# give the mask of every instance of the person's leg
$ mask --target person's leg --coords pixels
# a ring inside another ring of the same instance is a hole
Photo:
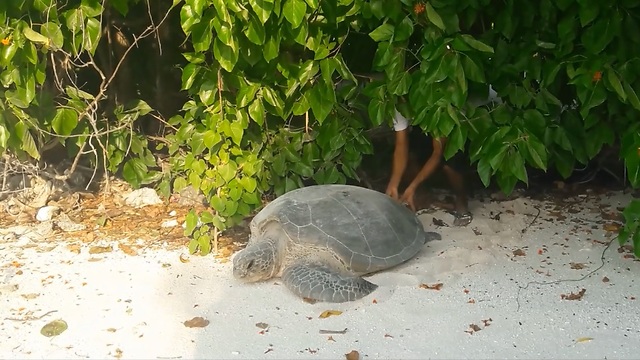
[[[468,199],[466,191],[465,182],[462,173],[448,164],[444,164],[442,168],[449,181],[449,183],[455,195],[455,217],[454,226],[467,226],[472,220],[472,216],[468,208]]]

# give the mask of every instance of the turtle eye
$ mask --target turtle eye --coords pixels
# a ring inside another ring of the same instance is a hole
[[[247,270],[251,270],[251,268],[252,268],[254,264],[254,260],[251,260],[247,265]]]

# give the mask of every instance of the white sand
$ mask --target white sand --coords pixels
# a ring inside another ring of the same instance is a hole
[[[352,350],[358,351],[361,359],[494,358],[614,359],[640,358],[640,288],[635,282],[640,273],[640,263],[619,253],[616,240],[604,254],[604,267],[586,279],[578,280],[601,265],[601,255],[612,235],[603,229],[614,222],[601,219],[600,205],[609,203],[608,213],[628,203],[630,196],[615,192],[607,196],[569,198],[559,213],[567,218],[559,221],[553,215],[555,204],[522,198],[503,202],[472,202],[475,221],[467,228],[434,227],[432,216],[451,224],[453,217],[443,212],[420,215],[428,229],[440,232],[444,240],[429,243],[419,256],[397,268],[369,277],[380,289],[360,301],[342,304],[306,303],[289,292],[278,280],[252,285],[237,283],[230,274],[231,263],[217,264],[212,257],[193,257],[185,264],[179,260],[180,252],[151,250],[139,256],[127,256],[119,250],[107,254],[89,255],[86,248],[78,256],[59,243],[52,251],[37,251],[51,244],[28,244],[23,241],[0,242],[0,359],[49,358],[121,358],[342,359]],[[41,327],[54,319],[65,319],[69,329],[51,339],[40,334]],[[211,322],[205,328],[186,328],[183,322],[199,315]],[[587,290],[581,300],[563,300],[560,295],[583,290]],[[421,288],[419,284],[430,284],[443,283],[440,291]],[[341,310],[341,315],[319,318],[324,310]],[[321,335],[320,330],[346,330],[345,334]],[[29,315],[37,317],[53,310],[57,311],[36,320],[18,321]],[[585,269],[571,269],[570,263],[584,263]],[[543,285],[529,281],[551,282],[561,280],[569,281]],[[542,211],[532,226],[527,228],[537,213],[536,207]],[[523,250],[526,256],[514,256],[513,250]],[[24,265],[18,269],[10,264],[14,261]],[[489,218],[502,211],[498,221]],[[480,327],[469,334],[471,324]]]

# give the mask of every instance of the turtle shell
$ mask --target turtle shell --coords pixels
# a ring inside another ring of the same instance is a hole
[[[385,194],[362,187],[346,185],[316,185],[293,190],[277,198],[260,211],[251,222],[252,241],[259,241],[266,225],[274,221],[279,222],[288,239],[280,240],[290,241],[298,247],[307,245],[311,248],[328,251],[352,272],[363,274],[379,271],[392,267],[408,260],[418,253],[429,237],[422,224],[414,213]]]

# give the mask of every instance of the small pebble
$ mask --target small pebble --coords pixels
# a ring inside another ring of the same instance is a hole
[[[36,216],[36,220],[43,222],[51,220],[56,214],[60,209],[58,207],[54,206],[45,206],[41,208],[37,212]]]
[[[179,225],[178,221],[174,219],[170,220],[167,220],[163,222],[162,221],[161,227],[165,228],[174,227]]]

